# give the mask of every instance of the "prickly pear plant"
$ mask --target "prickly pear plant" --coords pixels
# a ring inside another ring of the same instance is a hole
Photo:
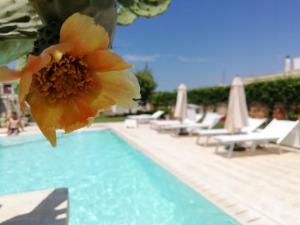
[[[37,27],[42,25],[40,19],[33,9],[29,3],[28,5],[28,0],[0,0],[0,39],[13,38],[34,38],[37,32]]]
[[[118,13],[118,23],[122,25],[126,25],[130,24],[139,16],[145,17],[149,18],[160,14],[166,11],[168,8],[171,2],[171,0],[119,0],[120,4],[122,4],[122,6]]]
[[[128,25],[132,23],[136,20],[137,16],[137,15],[131,12],[128,8],[122,7],[121,7],[118,12],[118,24],[123,25]]]
[[[37,29],[42,26],[42,23],[32,7],[29,5],[27,0],[1,0],[0,3],[0,65],[4,65],[11,61],[16,59],[20,57],[25,54],[28,54],[32,49],[34,40],[37,34]]]
[[[121,6],[118,12],[118,24],[123,25],[128,25],[132,23],[138,16],[150,18],[155,16],[161,14],[167,10],[171,2],[171,0],[118,0],[118,1],[121,5]]]
[[[60,26],[67,17],[76,12],[79,12],[93,17],[96,23],[101,25],[106,29],[110,36],[112,45],[113,36],[116,25],[128,25],[134,22],[137,17],[152,17],[160,14],[167,10],[171,0],[78,0],[74,1],[66,0],[0,0],[0,65],[6,64],[10,61],[18,58],[25,54],[33,53],[38,54],[44,49],[53,44],[58,42]]]

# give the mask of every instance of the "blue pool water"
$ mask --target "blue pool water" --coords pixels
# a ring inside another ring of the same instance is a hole
[[[59,187],[68,187],[70,200],[70,225],[235,225],[240,224],[181,182],[175,177],[150,160],[109,130],[104,131],[82,132],[60,137],[57,149],[53,150],[41,136],[18,137],[4,138],[0,139],[0,195],[20,192],[24,192]]]

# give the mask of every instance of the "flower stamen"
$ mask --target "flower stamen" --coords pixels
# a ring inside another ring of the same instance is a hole
[[[62,56],[58,55],[60,59],[58,61],[56,56],[51,61],[48,66],[42,69],[33,75],[31,89],[37,90],[42,96],[46,98],[49,103],[55,103],[59,101],[65,101],[73,97],[86,93],[93,87],[94,83],[92,78],[88,72],[88,67],[84,61],[80,57],[76,57],[66,54]]]

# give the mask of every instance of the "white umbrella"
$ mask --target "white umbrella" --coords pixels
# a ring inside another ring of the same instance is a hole
[[[183,120],[187,117],[187,89],[185,85],[184,84],[180,84],[177,90],[177,95],[176,106],[175,110],[174,117],[182,121]]]
[[[240,77],[235,77],[232,83],[230,91],[229,102],[226,119],[225,124],[225,128],[232,133],[238,132],[244,127],[248,126],[248,113],[246,100],[243,82],[242,81]]]

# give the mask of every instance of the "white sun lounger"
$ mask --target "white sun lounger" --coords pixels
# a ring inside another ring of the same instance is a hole
[[[172,125],[176,124],[180,124],[180,121],[178,120],[159,120],[155,121],[151,121],[150,124],[152,129],[158,129],[156,130],[164,129],[164,128],[169,126]]]
[[[236,144],[242,144],[251,143],[253,151],[258,144],[263,144],[268,143],[273,141],[278,145],[299,125],[299,121],[277,120],[273,119],[267,127],[260,132],[255,132],[247,134],[231,135],[224,135],[213,137],[219,144],[216,148],[216,152],[217,154],[219,145],[229,145],[228,157],[231,157],[233,152],[234,146]],[[281,150],[279,147],[279,153]]]
[[[204,118],[202,122],[198,123],[194,121],[191,121],[185,122],[178,124],[170,125],[167,129],[175,130],[177,132],[181,130],[182,129],[187,129],[189,133],[193,132],[196,129],[210,129],[217,125],[222,117],[224,116],[216,113],[207,113]]]
[[[161,130],[165,130],[167,129],[171,126],[174,125],[178,125],[182,123],[178,120],[155,120],[157,121],[152,121],[150,122],[152,130],[153,129]],[[183,121],[183,123],[195,123],[200,120],[203,116],[202,114],[197,114],[194,120],[188,118]]]
[[[195,130],[194,133],[196,133],[198,137],[197,138],[196,142],[198,145],[201,138],[202,137],[206,137],[206,146],[208,143],[210,138],[214,136],[221,135],[226,135],[231,133],[226,129],[224,128],[222,129],[205,129],[207,130],[199,129]],[[250,125],[241,129],[241,133],[249,133],[253,132],[259,128],[266,120],[265,118],[261,119],[255,118],[249,118],[248,120],[249,124]]]
[[[156,120],[160,118],[164,113],[165,112],[160,110],[158,111],[157,111],[151,115],[149,114],[144,114],[138,115],[128,116],[128,120],[129,119],[137,120],[138,123],[147,123],[153,120]]]

